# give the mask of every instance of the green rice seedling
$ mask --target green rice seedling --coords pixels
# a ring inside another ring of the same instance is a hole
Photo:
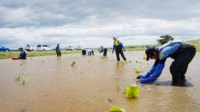
[[[74,66],[76,63],[74,60],[71,64],[71,66]]]
[[[29,73],[22,73],[22,75],[29,75]]]
[[[126,112],[126,110],[122,108],[120,108],[116,106],[112,106],[110,109],[110,112]]]
[[[87,61],[90,63],[90,60]]]
[[[20,64],[20,66],[23,66],[23,64]]]
[[[143,60],[146,60],[148,58],[145,56],[143,56]]]
[[[74,61],[71,63],[76,64],[76,62]]]
[[[133,61],[129,60],[130,63]]]
[[[142,68],[142,65],[140,65],[139,68]]]
[[[135,72],[136,74],[140,74],[141,72],[141,70],[140,69],[136,69]]]
[[[134,98],[139,96],[139,90],[138,85],[134,84],[133,84],[129,86],[128,86],[125,91],[127,97],[130,98]]]
[[[24,85],[26,81],[25,78],[24,80],[23,78],[22,85]]]
[[[117,83],[116,84],[117,91],[121,90],[120,89],[120,85],[121,84]]]
[[[15,79],[15,81],[19,81],[21,76],[20,73]]]

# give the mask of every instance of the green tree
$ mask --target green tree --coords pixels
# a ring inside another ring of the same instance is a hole
[[[159,40],[158,38],[157,41],[158,43],[162,45],[166,43],[171,40],[175,40],[174,39],[172,36],[168,35],[163,35],[165,36],[160,36]]]

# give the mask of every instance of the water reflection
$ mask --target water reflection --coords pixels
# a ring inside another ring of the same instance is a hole
[[[136,61],[135,57],[143,56],[143,52],[135,52],[126,55],[132,63],[121,61],[117,63],[115,55],[102,59],[102,54],[95,54],[95,56],[69,55],[62,55],[61,59],[54,56],[34,57],[25,61],[24,60],[14,61],[6,59],[7,60],[0,60],[0,112],[18,112],[22,111],[31,112],[83,112],[104,112],[114,105],[125,109],[129,112],[139,112],[176,111],[190,111],[197,112],[200,108],[200,100],[199,96],[200,90],[198,87],[199,84],[198,75],[200,63],[199,64],[200,54],[197,53],[197,57],[190,66],[196,71],[191,71],[191,68],[188,69],[188,73],[192,80],[188,80],[184,86],[171,86],[171,81],[167,80],[172,78],[168,73],[168,69],[164,69],[163,75],[159,79],[157,83],[149,85],[139,85],[140,93],[139,98],[129,99],[126,96],[123,92],[124,88],[136,82],[132,80],[138,75],[134,73],[134,68],[140,65],[134,61]],[[23,87],[21,80],[16,82],[15,79],[19,74],[26,73],[21,77],[27,79],[26,83]],[[72,67],[71,63],[76,60],[76,65]],[[166,62],[166,66],[172,64]],[[117,85],[121,88],[117,91]],[[111,103],[108,99],[112,100]]]
[[[175,84],[172,83],[172,81],[158,81],[154,83],[155,85],[160,86],[171,86],[184,87],[193,87],[193,84],[191,82],[190,83],[188,79],[186,82]]]
[[[190,93],[188,92],[187,88],[183,87],[185,88],[172,87],[169,92],[168,94],[170,94],[166,97],[170,99],[168,104],[170,104],[166,107],[169,108],[166,110],[175,111],[183,110],[187,111],[185,110],[191,111],[189,107],[188,109],[188,105],[190,105],[191,98],[189,96]]]

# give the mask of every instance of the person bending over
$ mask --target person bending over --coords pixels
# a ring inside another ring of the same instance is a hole
[[[100,46],[100,48],[99,52],[102,53],[103,51],[103,56],[107,56],[107,48],[103,48],[103,46]]]
[[[188,43],[184,43],[180,41],[172,41],[174,42],[169,42],[158,48],[156,48],[153,46],[149,46],[145,51],[147,58],[146,60],[153,59],[155,60],[155,62],[150,69],[146,74],[140,75],[136,78],[142,83],[150,83],[154,81],[161,75],[162,71],[165,66],[165,62],[168,57],[170,57],[175,60],[171,63],[170,70],[172,77],[172,85],[177,85],[182,84],[186,81],[185,76],[185,74],[187,71],[188,66],[191,61],[195,55],[196,54],[196,50],[195,46]]]

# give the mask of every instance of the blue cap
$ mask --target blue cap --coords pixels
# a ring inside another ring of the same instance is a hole
[[[146,60],[147,62],[149,60],[150,56],[152,56],[154,51],[156,51],[156,50],[155,46],[149,46],[146,50],[145,52],[147,57]]]

